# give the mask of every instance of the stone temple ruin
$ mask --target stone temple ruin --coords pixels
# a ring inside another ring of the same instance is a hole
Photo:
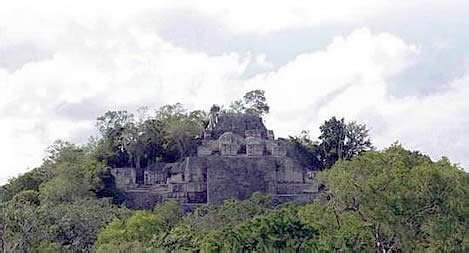
[[[137,208],[149,208],[166,200],[173,199],[188,207],[200,204],[218,204],[229,198],[245,199],[255,192],[263,192],[271,195],[274,201],[280,203],[288,201],[308,201],[315,197],[318,190],[318,186],[315,180],[315,169],[302,166],[300,161],[295,160],[294,151],[285,140],[276,140],[272,130],[267,130],[261,117],[253,114],[231,113],[212,113],[207,127],[204,132],[197,149],[197,155],[187,157],[180,162],[172,163],[157,163],[139,170],[135,168],[113,168],[112,173],[115,178],[116,186],[125,196],[127,206]]]

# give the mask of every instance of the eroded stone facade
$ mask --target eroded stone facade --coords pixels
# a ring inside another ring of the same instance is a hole
[[[186,205],[193,205],[211,203],[220,203],[229,198],[246,199],[253,193],[258,191],[270,194],[276,200],[280,202],[289,201],[307,201],[313,199],[318,188],[315,178],[315,168],[305,168],[287,152],[286,142],[275,140],[273,131],[267,130],[259,116],[247,114],[239,114],[223,113],[219,115],[211,115],[211,121],[203,134],[203,138],[197,149],[197,156],[187,157],[180,162],[174,163],[157,163],[143,169],[143,173],[137,173],[137,168],[116,168],[112,169],[117,188],[126,195],[126,202],[129,207],[150,208],[156,204],[169,199],[174,199]],[[137,180],[137,175],[143,175],[143,180]]]

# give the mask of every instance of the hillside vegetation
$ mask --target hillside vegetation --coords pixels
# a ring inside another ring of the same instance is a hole
[[[110,111],[97,118],[97,125],[100,135],[85,145],[77,145],[59,140],[51,145],[41,166],[11,180],[0,188],[0,245],[4,252],[328,252],[332,251],[351,252],[467,252],[469,248],[469,175],[446,158],[435,161],[417,151],[407,150],[397,143],[383,150],[373,148],[365,125],[333,118],[321,124],[318,140],[312,140],[307,132],[285,139],[293,144],[305,165],[320,169],[321,196],[312,203],[275,205],[269,196],[259,193],[244,201],[231,199],[218,206],[205,205],[188,214],[181,213],[178,203],[169,201],[151,210],[129,210],[121,205],[122,197],[116,188],[109,168],[119,166],[146,166],[158,161],[172,162],[193,154],[201,131],[207,123],[208,111],[186,111],[180,104],[163,106],[154,112],[144,108],[135,115],[125,111]],[[263,91],[255,90],[226,107],[214,106],[213,110],[262,114],[270,112]]]

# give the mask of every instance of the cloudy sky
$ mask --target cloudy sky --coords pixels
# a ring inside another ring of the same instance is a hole
[[[95,117],[108,110],[121,109],[133,110],[142,105],[153,107],[180,101],[190,109],[208,109],[212,103],[226,104],[250,90],[260,88],[266,90],[272,113],[265,119],[278,136],[294,135],[307,128],[315,138],[319,124],[334,115],[368,124],[376,147],[383,148],[398,140],[407,147],[420,150],[436,159],[444,155],[465,168],[469,167],[469,0],[418,0],[408,1],[370,0],[284,1],[196,1],[129,1],[124,5],[114,1],[76,1],[72,4],[65,1],[16,1],[3,2],[0,11],[0,183],[39,164],[47,147],[57,138],[83,144],[94,131]]]

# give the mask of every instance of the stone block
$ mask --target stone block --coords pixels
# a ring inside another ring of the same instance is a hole
[[[169,188],[170,192],[174,193],[177,192],[187,192],[186,189],[186,184],[176,183],[171,183],[170,185],[169,183]]]
[[[262,131],[258,129],[254,129],[250,130],[246,130],[245,133],[245,137],[247,138],[251,137],[258,138],[262,138]]]
[[[260,156],[264,155],[265,145],[262,139],[254,137],[249,137],[247,138],[246,139],[246,154],[249,156]]]
[[[282,157],[286,156],[287,150],[280,146],[273,146],[271,150],[271,155],[274,156],[278,157]]]
[[[229,198],[233,198],[242,200],[250,197],[255,192],[267,192],[269,186],[268,182],[272,182],[274,178],[271,171],[275,171],[275,160],[267,159],[268,157],[259,158],[245,157],[212,157],[208,160],[207,179],[207,202],[209,203],[218,204]]]
[[[227,132],[220,136],[218,140],[220,154],[224,156],[233,156],[237,155],[240,150],[241,146],[243,142],[242,138],[238,135],[231,133],[232,132]]]
[[[135,181],[136,177],[135,168],[125,167],[127,168],[112,168],[110,173],[114,176],[115,180],[116,187],[119,189],[127,189],[127,188],[135,186]]]
[[[195,183],[188,183],[186,187],[186,190],[189,192],[201,192],[206,191],[206,184],[202,182],[196,182],[198,183],[193,182]]]
[[[211,149],[209,148],[211,147],[205,146],[199,146],[197,149],[197,155],[200,156],[207,156],[212,154],[213,153]]]
[[[244,137],[246,130],[259,130],[262,134],[263,137],[265,137],[267,129],[263,123],[262,118],[257,115],[253,114],[235,113],[222,113],[217,116],[217,121],[211,130],[211,139],[216,139],[226,132],[231,132]]]
[[[278,141],[268,140],[266,145],[268,153],[273,156],[278,157],[282,157],[286,156],[287,152],[285,148],[279,143],[277,142]]]

